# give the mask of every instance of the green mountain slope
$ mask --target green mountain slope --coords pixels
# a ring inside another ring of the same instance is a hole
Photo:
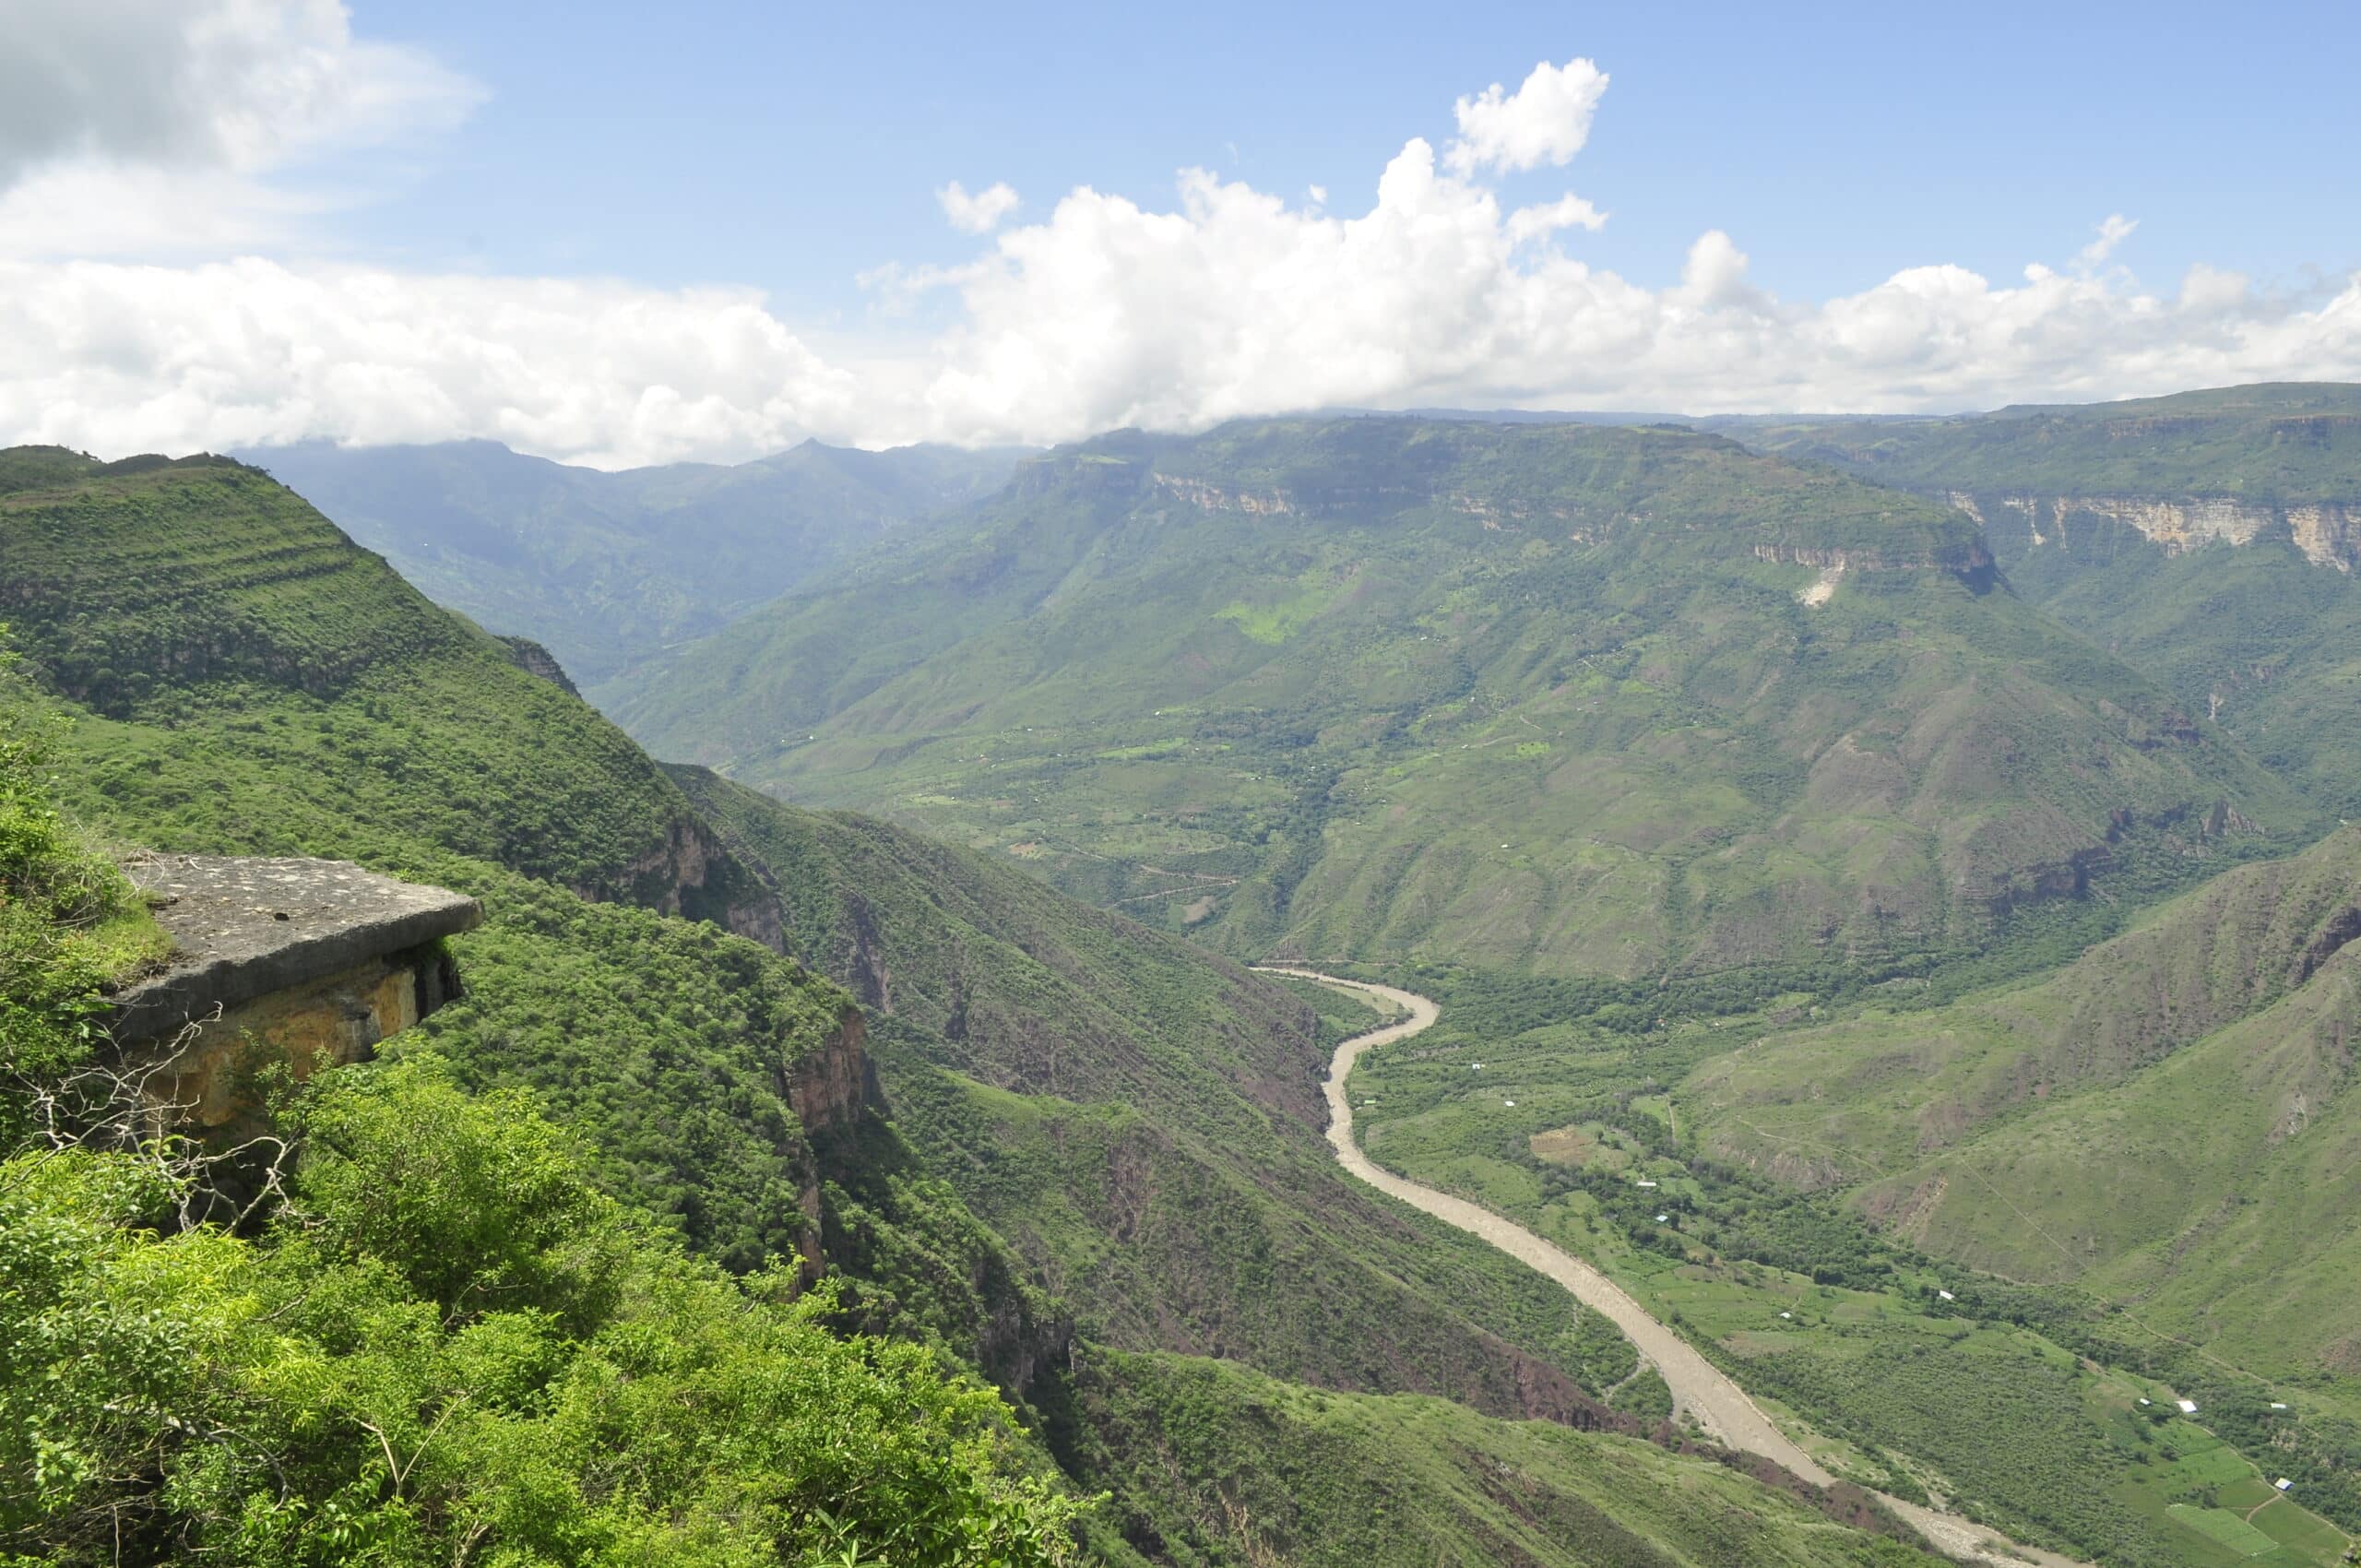
[[[2202,710],[2327,810],[2347,817],[2361,814],[2361,667],[2353,652],[2361,625],[2361,594],[2351,575],[2361,563],[2361,386],[2319,384],[2248,386],[2100,406],[2011,409],[1958,420],[1753,425],[1732,433],[1758,446],[1832,462],[1857,475],[1947,499],[1973,511],[2014,587],[2029,600],[2167,684],[2190,711]]]
[[[526,457],[490,441],[421,445],[349,448],[314,442],[239,453],[295,490],[433,598],[498,630],[540,640],[586,684],[601,681],[670,643],[706,634],[768,599],[827,574],[847,558],[916,523],[999,487],[1018,454],[917,446],[875,453],[811,443],[741,466],[686,464],[609,472]]]
[[[866,809],[1018,860],[1062,887],[1234,952],[1389,962],[1429,956],[1544,972],[1635,975],[1668,966],[1861,961],[1973,946],[2009,907],[2079,887],[2127,841],[2167,830],[2199,852],[2216,802],[2276,833],[2308,824],[2294,796],[2165,692],[1995,588],[1978,531],[1958,513],[1683,431],[1365,420],[1241,423],[1191,441],[1115,435],[1027,464],[975,529],[769,608],[619,686],[610,707],[643,740],[795,799]]]
[[[1383,1398],[1302,1390],[1218,1362],[1106,1353],[1092,1357],[1079,1382],[1097,1443],[1075,1462],[1078,1472],[1116,1491],[1121,1526],[1168,1562],[1476,1567],[1505,1562],[1610,1568],[1840,1564],[1897,1568],[1942,1562],[1883,1532],[1894,1528],[1843,1488],[1825,1507],[1769,1490],[1706,1457],[1674,1458],[1627,1439],[1591,1438],[1547,1424],[1487,1422],[1447,1402],[1406,1396]]]
[[[2095,405],[2020,405],[1986,414],[1929,420],[1750,422],[1731,427],[1750,445],[1833,462],[1903,487],[2058,495],[2225,496],[2278,505],[2334,504],[2354,499],[2354,476],[2361,468],[2361,386],[2332,383],[2283,383],[2221,388]],[[2004,551],[2023,535],[1995,527],[1995,547]]]
[[[1022,1399],[1041,1437],[1003,1458],[1038,1469],[1061,1453],[1082,1485],[1118,1487],[1124,1500],[1091,1537],[1101,1561],[1206,1561],[1195,1545],[1138,1523],[1206,1496],[1156,1460],[1153,1412],[1177,1395],[1163,1375],[1080,1386],[1094,1354],[1038,1277],[1049,1268],[1119,1343],[1197,1345],[1369,1387],[1445,1386],[1499,1408],[1635,1427],[1590,1405],[1572,1373],[1601,1388],[1628,1372],[1629,1348],[1569,1321],[1519,1316],[1533,1284],[1474,1251],[1441,1252],[1390,1209],[1345,1206],[1332,1235],[1298,1155],[1311,1140],[1297,1115],[1319,1047],[1309,1006],[1187,946],[1065,901],[1032,880],[879,826],[741,801],[744,817],[717,826],[638,748],[560,688],[516,667],[506,646],[431,605],[293,497],[252,470],[220,461],[104,467],[65,454],[0,454],[0,594],[30,683],[0,691],[8,709],[63,708],[56,780],[77,817],[120,843],[190,851],[336,854],[478,893],[488,922],[454,943],[468,992],[386,1054],[442,1057],[454,1086],[481,1092],[524,1089],[571,1126],[597,1186],[735,1270],[789,1261],[817,1240],[848,1288],[831,1326],[921,1338]],[[1486,1455],[1530,1455],[1548,1477],[1513,1493],[1590,1498],[1624,1530],[1684,1552],[1714,1525],[1797,1563],[1864,1562],[1864,1538],[1715,1468],[1627,1439],[1527,1429],[1451,1409],[1419,1422],[1381,1422],[1358,1449],[1368,1476],[1415,1474],[1432,1543],[1465,1562],[1485,1560],[1498,1509],[1477,1508]],[[874,1043],[890,1090],[908,1105],[899,1128],[845,1102],[808,1122],[789,1097],[815,1066],[858,1078],[863,1017],[846,992],[762,944],[675,915],[702,909],[822,956],[861,951],[860,909],[871,910],[879,989]],[[1132,1248],[1088,1183],[1171,1182],[1141,1194],[1139,1260],[1108,1285],[1075,1277]],[[732,1300],[720,1281],[699,1283],[698,1355]],[[979,1130],[982,1112],[1046,1131],[1047,1147]],[[1645,1517],[1656,1498],[1710,1498],[1659,1531]],[[513,1100],[475,1120],[538,1137]],[[1239,1429],[1239,1448],[1262,1419],[1248,1401],[1214,1413]],[[810,848],[753,859],[756,826]],[[1310,1521],[1337,1517],[1335,1492],[1304,1500]],[[1439,1421],[1465,1446],[1438,1456],[1426,1436]],[[375,1074],[385,1094],[427,1079]],[[1260,1399],[1299,1396],[1255,1379]],[[1645,1507],[1598,1495],[1610,1481]]]
[[[2361,1371],[2361,1328],[2341,1311],[2361,1272],[2346,1209],[2360,1122],[2349,1099],[2361,927],[2361,829],[2345,829],[2291,860],[2235,869],[2039,983],[1914,1015],[1871,1011],[1826,1028],[1783,1034],[1700,1066],[1679,1095],[1708,1149],[1807,1184],[1846,1187],[1858,1207],[1929,1249],[2020,1279],[2069,1280],[2138,1307],[2142,1320],[2259,1372]]]
[[[1180,941],[1066,898],[1015,870],[870,820],[793,809],[694,768],[675,771],[736,851],[775,881],[792,948],[853,988],[872,1012],[872,1051],[900,1127],[967,1204],[1016,1246],[1100,1344],[1226,1357],[1325,1386],[1442,1394],[1490,1412],[1600,1420],[1595,1400],[1629,1372],[1629,1347],[1603,1324],[1577,1321],[1560,1292],[1530,1270],[1370,1194],[1337,1171],[1324,1146],[1319,1083],[1329,1046],[1305,1005],[1271,985]]]

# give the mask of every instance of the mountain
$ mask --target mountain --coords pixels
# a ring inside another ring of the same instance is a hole
[[[797,801],[864,809],[1014,860],[1063,889],[1233,953],[1394,963],[1427,957],[1542,973],[1625,975],[1748,965],[1888,964],[1976,948],[2011,909],[2082,889],[2109,869],[2244,852],[2250,840],[2309,832],[2317,814],[2187,704],[2007,592],[1976,525],[1957,511],[1683,429],[1367,419],[1241,422],[1193,439],[1117,434],[1028,461],[968,527],[773,605],[609,688],[608,707],[645,742]]]
[[[1930,421],[1760,424],[1731,433],[1756,446],[1833,464],[1852,473],[1948,501],[1977,519],[2013,587],[2029,600],[2165,683],[2190,711],[2202,710],[2325,810],[2350,818],[2361,809],[2361,386],[2289,384],[2236,387],[2113,404],[2007,409],[1987,415]]]
[[[1864,1214],[1929,1250],[2016,1279],[2067,1282],[2136,1308],[2140,1322],[2268,1375],[2361,1373],[2361,1328],[2343,1309],[2361,1263],[2347,1208],[2361,1126],[2351,1091],[2361,1002],[2361,828],[2347,828],[2288,860],[2237,868],[2159,909],[2145,922],[2038,982],[1914,1015],[1875,1009],[1826,1028],[1782,1033],[1698,1068],[1679,1094],[1708,1149],[1809,1185],[1843,1189]]]
[[[669,644],[706,634],[768,599],[826,575],[848,557],[1001,485],[1020,454],[919,445],[874,453],[807,442],[781,454],[732,467],[693,463],[606,472],[521,455],[492,441],[353,448],[315,441],[240,453],[297,492],[436,600],[498,630],[542,642],[585,683],[599,683]]]
[[[1630,1368],[1599,1376],[1583,1328],[1540,1277],[1374,1195],[1339,1172],[1323,1144],[1320,1083],[1332,1041],[1296,997],[1182,941],[1066,898],[1009,866],[858,816],[799,811],[694,768],[674,771],[730,846],[779,888],[789,945],[855,989],[872,1016],[871,1049],[900,1126],[966,1204],[1004,1235],[1074,1310],[1094,1341],[1121,1349],[1218,1356],[1323,1386],[1442,1394],[1490,1413],[1599,1420],[1604,1395]]]
[[[1608,1408],[1608,1387],[1639,1388],[1629,1345],[1494,1253],[1341,1183],[1304,1114],[1333,1028],[1288,991],[976,857],[867,820],[792,811],[691,770],[668,772],[507,644],[434,605],[266,475],[224,458],[101,464],[65,452],[0,452],[0,599],[23,664],[0,685],[8,735],[58,713],[54,781],[73,816],[111,843],[172,851],[305,853],[350,858],[478,895],[487,922],[452,944],[465,993],[335,1086],[323,1188],[412,1228],[443,1276],[469,1253],[432,1227],[489,1214],[549,1243],[521,1263],[563,1284],[583,1268],[617,1372],[596,1385],[668,1401],[665,1422],[617,1415],[632,1433],[743,1455],[814,1432],[860,1376],[992,1381],[1010,1403],[963,1417],[1026,1432],[947,1451],[1003,1484],[1115,1494],[1082,1528],[1095,1561],[1228,1562],[1284,1539],[1308,1562],[1364,1528],[1370,1486],[1418,1525],[1390,1560],[1493,1562],[1504,1531],[1538,1562],[1926,1562],[1858,1502],[1643,1440],[1662,1417]],[[313,1346],[308,1316],[391,1277],[383,1247],[326,1288],[150,1301],[158,1333],[184,1334],[267,1301],[274,1355],[308,1355],[297,1384],[386,1399],[394,1363],[432,1372],[401,1418],[357,1402],[356,1417],[419,1445],[491,1429],[434,1412],[530,1407],[559,1352],[541,1342],[591,1309],[482,1329],[448,1303],[397,1304],[362,1335]],[[655,1378],[649,1357],[723,1356],[730,1323],[773,1336],[780,1264],[834,1271],[839,1294],[789,1320],[792,1336],[881,1334],[931,1348],[914,1360],[860,1338],[811,1362],[854,1383],[804,1389],[784,1422]],[[186,1267],[87,1203],[56,1236],[61,1266],[99,1268],[127,1247],[132,1277],[232,1287],[225,1240]],[[1283,1514],[1228,1467],[1283,1411],[1337,1458],[1334,1486],[1291,1485]],[[525,1430],[473,1468],[435,1453],[432,1498],[510,1484],[510,1461],[560,1492]],[[121,1560],[157,1561],[216,1526],[179,1491],[133,1491],[168,1510]],[[332,1414],[279,1475],[279,1497],[347,1453],[369,1464],[365,1430]],[[499,1551],[556,1524],[537,1503],[436,1547]],[[624,1440],[583,1429],[564,1453],[592,1473]],[[611,1235],[658,1249],[623,1273],[595,1275]],[[206,1469],[215,1483],[244,1465],[269,1497],[268,1448]],[[166,1426],[138,1454],[212,1450]],[[1397,1402],[1401,1389],[1446,1391],[1477,1408]],[[444,1196],[446,1172],[492,1182],[490,1194]],[[529,1144],[536,1185],[499,1177]],[[421,1512],[409,1526],[439,1543],[447,1515]],[[1478,1412],[1554,1417],[1547,1432]],[[327,1255],[298,1230],[287,1258]],[[363,1473],[347,1501],[383,1497]]]

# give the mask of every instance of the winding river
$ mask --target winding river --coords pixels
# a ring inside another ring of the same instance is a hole
[[[1546,1275],[1584,1304],[1613,1321],[1664,1378],[1677,1405],[1707,1435],[1729,1447],[1761,1455],[1812,1483],[1826,1486],[1835,1479],[1797,1442],[1779,1427],[1726,1375],[1601,1272],[1527,1229],[1468,1201],[1401,1177],[1374,1164],[1355,1140],[1347,1085],[1354,1065],[1364,1052],[1416,1035],[1434,1024],[1440,1010],[1430,999],[1395,988],[1335,977],[1302,968],[1266,965],[1265,972],[1293,976],[1390,1003],[1408,1014],[1403,1020],[1348,1039],[1336,1047],[1324,1087],[1330,1116],[1326,1135],[1339,1163],[1359,1181],[1489,1243]],[[2088,1568],[2070,1558],[2011,1542],[1956,1515],[1879,1494],[1883,1502],[1946,1554],[1996,1565],[2042,1564],[2046,1568]]]

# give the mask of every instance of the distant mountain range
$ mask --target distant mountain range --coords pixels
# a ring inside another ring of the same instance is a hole
[[[2314,817],[2297,795],[2165,688],[2039,614],[2001,585],[1979,528],[1958,510],[1684,429],[1366,418],[1240,422],[1192,439],[1116,434],[1034,459],[966,525],[785,599],[614,683],[608,707],[648,745],[800,800],[873,810],[1016,860],[1068,890],[1240,953],[1388,962],[1435,957],[1571,976],[1769,964],[1874,963],[1975,946],[2010,908],[2065,895],[2160,835],[2203,849],[2208,820],[2294,833]]]
[[[320,441],[235,454],[274,474],[433,598],[492,629],[541,642],[585,687],[608,679],[668,645],[702,636],[778,594],[819,579],[848,558],[929,518],[1001,486],[1021,453],[917,445],[877,453],[811,443],[740,466],[684,464],[607,472],[521,455],[489,440],[421,445],[349,448]]]

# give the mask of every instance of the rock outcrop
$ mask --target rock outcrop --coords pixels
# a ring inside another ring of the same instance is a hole
[[[2045,495],[1949,491],[1939,496],[2001,539],[2003,549],[2068,545],[2078,532],[2112,528],[2127,529],[2174,554],[2218,543],[2242,547],[2277,537],[2290,541],[2313,564],[2349,573],[2361,564],[2361,504],[2325,502],[2284,505],[2223,496]]]
[[[581,694],[554,656],[539,642],[522,636],[504,636],[497,639],[507,648],[511,660],[518,669],[553,684],[570,695],[579,698]]]
[[[670,822],[661,843],[630,862],[613,881],[574,887],[577,896],[596,901],[618,901],[693,920],[706,920],[780,953],[787,951],[777,896],[731,851],[711,826],[699,816],[685,814]]]
[[[277,1061],[300,1080],[319,1068],[364,1059],[380,1040],[409,1027],[458,993],[458,980],[441,942],[480,923],[483,911],[475,898],[374,873],[344,862],[311,859],[154,856],[134,859],[125,868],[149,899],[175,950],[165,969],[113,994],[106,1024],[128,1064],[142,1073],[152,1110],[164,1121],[214,1130],[251,1112],[250,1070]]]

